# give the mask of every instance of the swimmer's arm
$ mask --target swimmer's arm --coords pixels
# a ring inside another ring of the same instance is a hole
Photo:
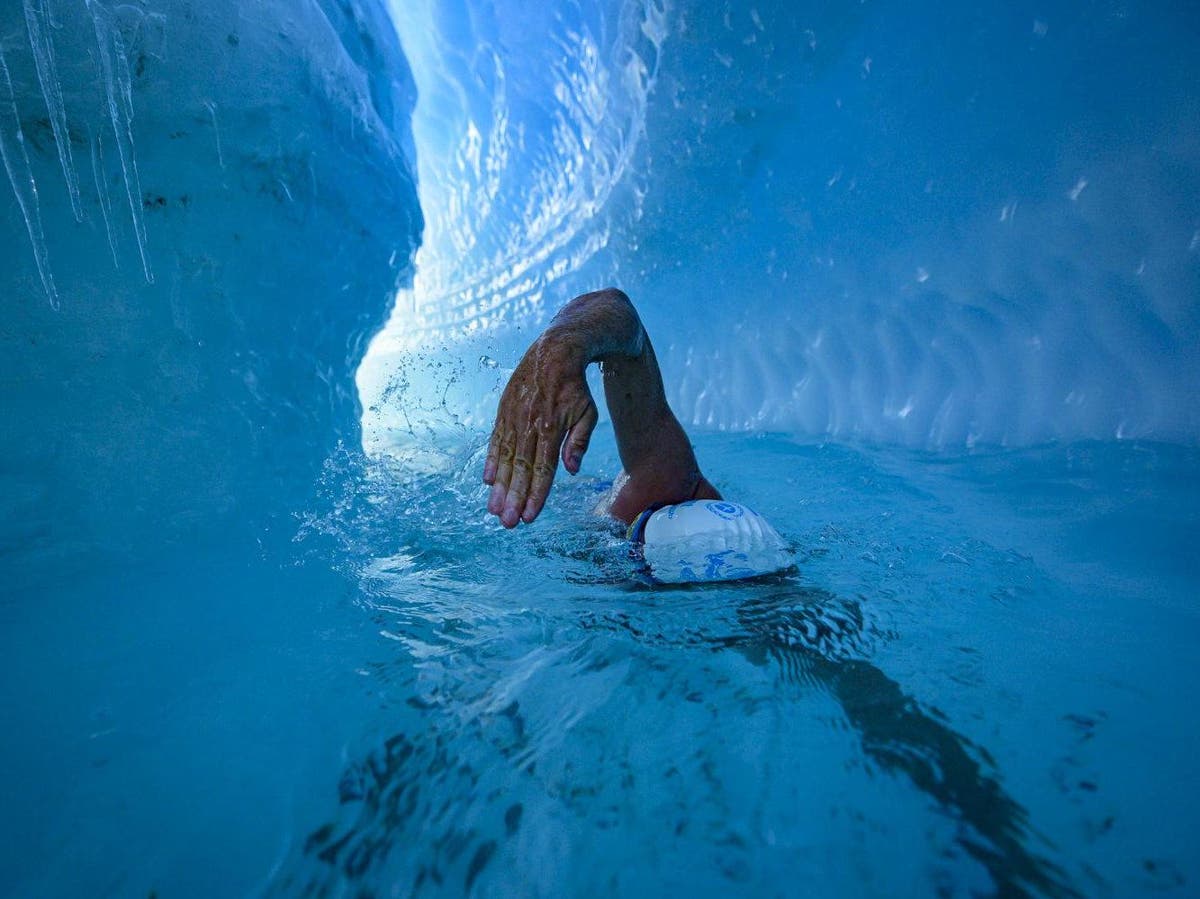
[[[636,329],[638,338],[615,350],[599,354],[594,360],[601,363],[607,405],[612,419],[622,465],[629,476],[613,503],[609,514],[628,523],[651,505],[675,503],[697,498],[721,498],[701,473],[691,444],[667,401],[661,374],[652,345],[631,303],[623,293],[614,290],[610,301],[630,320],[623,325],[626,330]]]
[[[700,473],[690,443],[667,403],[654,351],[633,305],[622,291],[609,289],[578,296],[563,308],[521,360],[502,396],[484,468],[483,481],[492,486],[487,509],[511,529],[519,521],[532,522],[542,510],[552,483],[559,455],[570,474],[578,472],[598,415],[583,373],[591,362],[602,363],[605,391],[623,465],[629,477],[609,511],[628,523],[650,504],[678,502],[694,498],[720,498]]]

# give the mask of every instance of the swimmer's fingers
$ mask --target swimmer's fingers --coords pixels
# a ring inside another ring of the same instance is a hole
[[[536,429],[530,428],[526,434],[518,441],[517,448],[512,460],[511,477],[500,515],[501,524],[507,528],[514,528],[519,521],[524,510],[529,490],[533,466],[533,456],[536,450],[538,433]]]
[[[498,426],[493,435],[488,454],[488,461],[485,465],[485,482],[489,471],[489,465],[495,464],[491,470],[492,478],[492,489],[489,495],[487,507],[489,513],[498,516],[502,513],[511,478],[515,448],[515,439],[511,432]]]
[[[582,459],[588,448],[591,436],[598,420],[598,412],[595,403],[589,401],[587,408],[579,420],[572,425],[562,446],[561,454],[564,465],[569,473],[573,475],[577,474],[581,467]]]
[[[490,439],[484,465],[482,479],[484,484],[491,486],[495,483],[499,465],[499,428],[497,427],[493,432]]]
[[[543,434],[538,443],[534,458],[530,491],[520,518],[526,523],[532,523],[542,510],[552,486],[557,467],[556,449],[561,440],[561,435],[556,439],[549,439],[551,434]]]

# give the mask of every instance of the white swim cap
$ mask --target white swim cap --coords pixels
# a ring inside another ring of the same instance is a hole
[[[793,566],[793,555],[782,538],[762,516],[745,506],[721,500],[694,500],[645,511],[631,526],[629,535],[654,580],[665,583],[683,583],[736,580],[774,573]]]

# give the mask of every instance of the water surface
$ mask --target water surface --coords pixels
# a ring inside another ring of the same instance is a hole
[[[595,477],[561,478],[548,511],[534,526],[506,533],[485,515],[478,446],[465,447],[442,473],[417,475],[403,466],[358,468],[350,493],[306,524],[306,540],[332,543],[360,589],[355,602],[380,640],[359,665],[378,702],[376,745],[348,760],[295,861],[275,884],[286,894],[302,881],[319,893],[353,882],[386,893],[509,895],[658,895],[673,889],[700,895],[1135,895],[1188,890],[1194,881],[1197,777],[1186,762],[1199,734],[1175,697],[1198,673],[1191,653],[1200,631],[1194,605],[1197,484],[1194,451],[1142,444],[1085,444],[945,457],[898,450],[804,443],[782,434],[701,436],[696,445],[707,474],[729,495],[764,512],[798,550],[797,572],[739,585],[657,588],[636,580],[618,532],[591,513],[604,474],[617,470],[611,438],[604,434],[587,462]]]

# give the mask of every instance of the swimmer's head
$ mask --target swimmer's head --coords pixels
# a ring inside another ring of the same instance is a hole
[[[738,580],[776,573],[794,565],[793,555],[781,536],[762,516],[743,505],[722,500],[694,500],[645,511],[633,524],[629,533],[651,577],[661,583],[691,583]]]

